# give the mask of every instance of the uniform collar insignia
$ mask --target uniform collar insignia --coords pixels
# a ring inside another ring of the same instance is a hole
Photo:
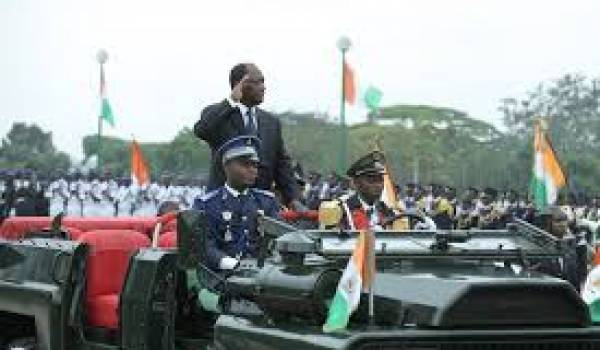
[[[235,198],[239,197],[241,195],[245,195],[249,193],[248,189],[246,189],[242,192],[239,191],[231,187],[227,184],[224,185],[224,186],[227,191],[228,192]]]

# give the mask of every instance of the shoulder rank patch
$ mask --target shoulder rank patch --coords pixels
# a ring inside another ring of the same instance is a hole
[[[200,197],[201,202],[202,201],[206,201],[214,197],[218,194],[219,190],[220,189],[216,189],[212,191],[207,193]]]
[[[273,192],[265,190],[253,188],[252,191],[256,193],[257,193],[273,198],[275,198],[275,196]]]

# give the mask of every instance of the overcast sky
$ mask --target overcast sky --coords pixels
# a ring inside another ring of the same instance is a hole
[[[267,88],[265,108],[273,110],[322,111],[337,113],[339,106],[340,59],[335,44],[341,34],[349,36],[353,43],[349,58],[356,71],[360,85],[373,84],[384,92],[383,104],[402,103],[440,105],[464,110],[472,116],[499,125],[501,115],[496,111],[500,98],[522,95],[538,83],[571,72],[600,76],[599,20],[600,1],[521,1],[498,0],[382,1],[282,0],[238,1],[170,1],[0,0],[0,136],[4,136],[14,121],[34,122],[53,132],[55,143],[59,149],[74,154],[81,154],[80,137],[96,132],[98,109],[98,66],[94,57],[99,48],[105,48],[110,56],[106,66],[107,90],[117,122],[115,129],[105,128],[108,134],[129,138],[133,135],[141,141],[167,141],[185,126],[192,126],[203,106],[218,101],[228,94],[228,71],[232,65],[241,61],[255,61],[265,73]]]

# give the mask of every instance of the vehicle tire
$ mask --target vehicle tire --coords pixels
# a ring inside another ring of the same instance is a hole
[[[22,337],[24,338],[19,338],[15,339],[8,343],[8,344],[5,349],[8,350],[35,350],[37,346],[35,337]]]

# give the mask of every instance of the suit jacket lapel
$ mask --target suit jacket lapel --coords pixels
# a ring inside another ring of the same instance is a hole
[[[262,110],[256,108],[256,114],[257,130],[257,134],[258,138],[262,140],[265,134],[265,125],[264,121],[262,117]]]
[[[230,120],[234,130],[236,130],[236,134],[238,135],[242,133],[244,129],[241,112],[238,108],[233,108],[233,111],[231,117],[230,115]]]

